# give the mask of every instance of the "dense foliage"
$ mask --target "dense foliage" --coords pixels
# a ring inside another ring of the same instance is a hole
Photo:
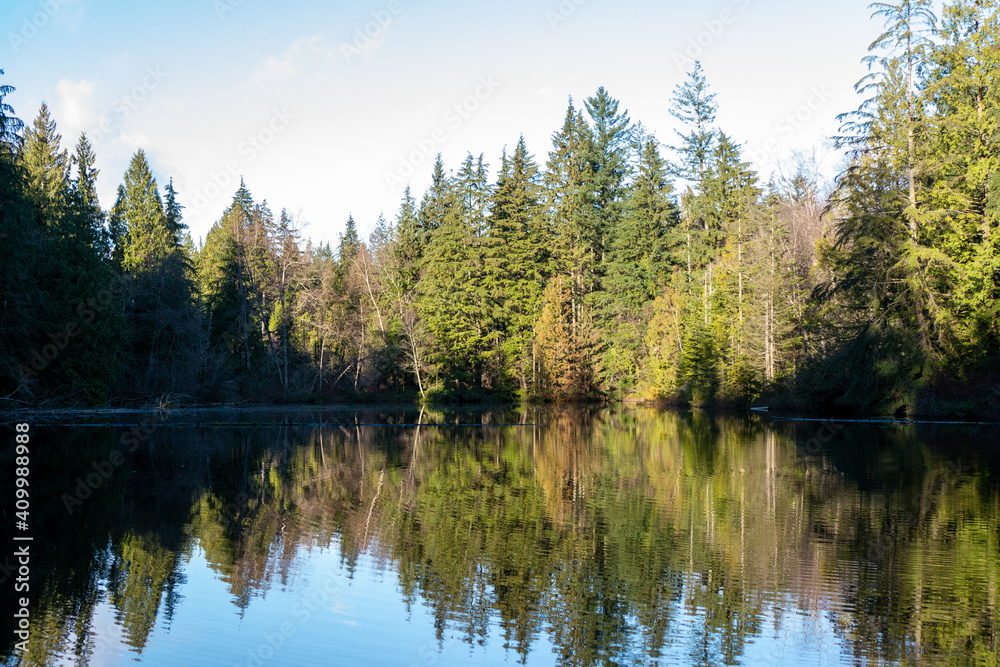
[[[451,401],[495,397],[550,400],[619,399],[745,403],[760,399],[878,413],[994,414],[1000,405],[998,303],[1000,276],[996,231],[1000,213],[996,0],[955,0],[934,17],[926,0],[872,5],[887,27],[866,58],[871,72],[857,87],[869,99],[844,117],[840,143],[848,152],[848,166],[828,193],[807,160],[763,183],[741,152],[740,143],[716,125],[716,101],[699,63],[674,93],[671,110],[681,127],[668,151],[602,87],[578,109],[571,100],[543,166],[521,139],[501,156],[493,179],[483,155],[470,155],[451,173],[438,156],[431,184],[419,203],[408,189],[394,220],[380,219],[366,241],[350,219],[336,249],[302,240],[292,217],[257,201],[244,183],[199,248],[186,236],[180,194],[169,184],[162,195],[142,150],[136,153],[109,213],[97,203],[93,149],[84,134],[70,157],[45,106],[27,129],[2,100],[11,87],[0,87],[0,188],[2,225],[0,391],[8,401],[196,400],[312,400],[396,395]]]

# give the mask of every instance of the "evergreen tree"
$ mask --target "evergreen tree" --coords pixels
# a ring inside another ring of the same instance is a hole
[[[530,344],[531,332],[538,315],[542,291],[546,277],[544,271],[548,263],[543,230],[539,171],[521,135],[513,156],[509,159],[504,155],[492,205],[489,232],[483,248],[483,279],[491,310],[490,321],[497,335],[503,359],[504,374],[512,376],[522,394],[527,392],[531,374]]]
[[[100,222],[103,217],[98,200],[96,189],[96,180],[99,172],[94,165],[96,160],[92,146],[85,133],[81,133],[75,152],[72,159],[72,164],[76,165],[77,174],[74,180],[74,188],[82,205],[92,210]]]
[[[990,214],[991,180],[1000,169],[1000,156],[995,147],[995,139],[1000,133],[1000,118],[989,110],[1000,104],[998,72],[1000,68],[1000,57],[995,46],[1000,40],[1000,22],[995,1],[963,0],[945,7],[937,46],[930,52],[926,91],[933,112],[926,121],[927,131],[916,159],[933,175],[922,183],[927,212],[923,217],[922,239],[940,248],[960,267],[951,317],[958,322],[959,335],[965,340],[965,354],[980,357],[1000,341],[996,304],[1000,294],[1000,274],[997,270],[996,218]]]
[[[631,122],[626,111],[618,112],[619,103],[601,86],[595,96],[587,99],[584,104],[593,124],[587,155],[592,177],[586,189],[591,198],[591,204],[584,228],[584,242],[590,245],[592,255],[598,262],[599,272],[602,273],[611,236],[621,220],[625,181],[629,173],[629,156],[632,134]]]
[[[589,206],[587,187],[592,178],[592,169],[587,159],[587,152],[590,141],[590,129],[579,110],[575,109],[570,98],[562,129],[553,135],[553,149],[549,154],[543,179],[545,203],[550,217],[549,228],[553,273],[565,273],[572,277],[572,287],[582,295],[583,291],[584,274],[593,275],[596,271],[596,258],[592,254],[592,248],[584,242],[584,228]]]
[[[188,263],[182,248],[168,226],[159,191],[144,152],[141,148],[133,157],[125,174],[120,205],[115,207],[124,227],[121,255],[121,268],[126,275],[124,297],[130,334],[125,366],[126,370],[122,391],[127,395],[146,396],[190,391],[196,379],[197,365],[191,361],[198,356],[197,328]]]
[[[418,309],[430,339],[428,359],[439,386],[447,393],[483,387],[484,371],[489,360],[491,331],[488,327],[487,312],[482,296],[482,267],[476,232],[467,213],[457,200],[453,184],[438,182],[436,178],[424,200],[424,220],[442,219],[433,232],[423,257],[424,270],[418,288]]]
[[[696,61],[686,81],[675,89],[670,113],[683,124],[686,131],[674,130],[681,141],[674,149],[680,157],[680,161],[674,168],[674,172],[679,176],[695,184],[696,188],[700,190],[707,174],[718,132],[713,127],[718,106],[715,101],[716,95],[709,92],[709,86],[699,61]]]
[[[442,158],[440,152],[436,158],[433,168],[431,185],[425,193],[419,209],[419,225],[424,244],[428,243],[431,236],[436,229],[442,225],[449,208],[453,195],[450,191],[449,180],[445,172]]]
[[[360,249],[361,244],[356,225],[352,215],[350,215],[345,225],[345,231],[338,236],[338,258],[340,269],[343,273],[347,272],[352,264]]]
[[[133,157],[124,178],[124,195],[121,214],[125,224],[125,231],[122,256],[123,270],[134,274],[158,270],[170,255],[175,246],[174,236],[169,228],[156,182],[152,175],[145,153],[141,148]]]
[[[70,169],[70,160],[65,150],[60,147],[61,137],[56,131],[56,125],[49,112],[47,105],[43,102],[37,116],[30,127],[26,129],[20,159],[27,178],[27,191],[34,209],[40,217],[40,221],[43,226],[50,229],[59,225],[68,202]]]
[[[229,373],[237,378],[241,394],[250,391],[252,383],[258,379],[255,372],[267,349],[270,315],[267,295],[269,242],[268,238],[269,212],[264,205],[257,205],[242,179],[230,205],[209,232],[199,258],[198,275],[209,321],[208,342],[210,349],[222,354]]]
[[[34,347],[32,341],[44,326],[38,319],[48,308],[35,276],[45,250],[45,239],[31,205],[22,162],[18,157],[22,141],[23,124],[14,114],[14,110],[4,99],[14,91],[13,86],[0,82],[0,203],[0,304],[0,395],[25,400],[33,398],[31,384],[37,384],[32,364]]]
[[[125,240],[127,231],[125,217],[125,190],[123,184],[119,184],[116,195],[116,200],[108,216],[108,225],[107,232],[112,264],[119,273],[123,270]]]
[[[23,159],[28,194],[35,207],[39,228],[45,232],[44,250],[34,267],[32,276],[47,299],[40,322],[48,340],[38,338],[37,349],[43,349],[54,337],[58,342],[58,353],[44,364],[33,363],[31,375],[40,380],[38,387],[94,403],[106,400],[116,377],[120,339],[114,333],[121,329],[120,310],[112,304],[113,274],[103,260],[106,254],[102,223],[103,215],[96,197],[94,159],[89,142],[82,136],[72,162],[60,146],[56,126],[44,106],[25,140]],[[72,180],[69,168],[74,161],[79,166],[77,178]]]
[[[609,251],[603,293],[599,295],[598,305],[604,325],[602,339],[604,350],[601,355],[600,376],[605,387],[618,394],[626,393],[637,384],[646,356],[644,341],[649,313],[645,306],[659,294],[670,273],[670,246],[673,242],[673,231],[678,222],[678,212],[666,174],[667,165],[660,155],[656,139],[651,137],[644,140],[639,150],[640,156],[636,177],[630,187],[623,217],[615,232]]]
[[[670,246],[677,241],[672,235],[679,222],[679,212],[673,194],[673,188],[667,177],[667,165],[661,156],[655,138],[649,138],[641,145],[637,175],[630,187],[625,207],[625,214],[613,237],[605,280],[606,289],[623,308],[634,311],[656,297],[661,287],[666,284],[670,271]]]
[[[415,288],[419,277],[419,270],[425,245],[425,240],[421,232],[416,203],[411,193],[409,185],[407,186],[395,222],[395,237],[393,247],[393,253],[396,267],[399,273],[400,287],[400,292],[409,292]]]
[[[490,193],[482,154],[476,159],[469,152],[455,178],[455,194],[459,205],[469,219],[469,223],[477,236],[484,236],[487,230],[486,217]]]
[[[534,328],[534,344],[533,348],[534,368],[533,386],[537,395],[545,399],[559,401],[587,399],[595,393],[591,374],[592,326],[585,310],[576,308],[573,302],[572,289],[563,276],[555,276],[549,280],[543,295],[541,311]]]
[[[674,130],[681,142],[672,148],[680,160],[671,168],[675,175],[687,181],[689,185],[681,195],[681,213],[683,244],[678,247],[679,262],[685,266],[689,290],[694,279],[693,271],[710,260],[712,253],[712,244],[705,234],[707,224],[702,213],[703,197],[719,132],[713,127],[717,110],[714,93],[710,93],[707,80],[702,70],[700,62],[696,61],[686,81],[675,89],[670,114],[683,123],[684,131]]]
[[[182,209],[185,208],[176,201],[177,193],[173,186],[172,177],[164,190],[165,195],[164,204],[164,213],[166,217],[167,226],[171,233],[176,244],[181,244],[184,238],[186,226],[182,221]]]
[[[930,43],[925,32],[933,29],[936,19],[931,8],[931,0],[899,0],[897,4],[877,2],[870,6],[876,11],[871,15],[885,18],[885,30],[869,47],[869,52],[888,48],[890,58],[894,57],[905,75],[906,104],[905,121],[906,143],[906,172],[908,184],[908,201],[909,205],[908,222],[912,241],[917,243],[916,196],[916,142],[918,109],[915,97],[915,89],[925,57],[925,51]],[[865,60],[870,64],[878,60],[886,61],[886,57],[873,53]]]

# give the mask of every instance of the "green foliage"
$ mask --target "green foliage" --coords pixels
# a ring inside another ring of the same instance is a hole
[[[423,257],[423,273],[417,288],[419,313],[430,339],[429,361],[433,377],[447,393],[482,388],[487,365],[493,362],[496,349],[491,340],[492,330],[490,318],[493,314],[486,287],[482,279],[484,271],[482,249],[475,221],[475,209],[468,198],[459,199],[458,192],[470,190],[470,183],[438,181],[438,167],[435,167],[435,182],[425,199],[424,224],[432,230]],[[478,180],[478,174],[466,172],[464,178]]]
[[[169,180],[162,197],[146,154],[138,150],[107,213],[97,201],[95,155],[84,134],[69,158],[46,105],[26,131],[3,100],[11,89],[0,85],[0,222],[13,243],[1,245],[0,286],[7,301],[0,319],[2,394],[29,401],[41,398],[155,400],[166,394],[194,400],[312,400],[402,398],[646,399],[743,405],[755,399],[892,414],[945,405],[946,388],[985,382],[1000,366],[1000,256],[999,52],[1000,30],[996,0],[951,0],[936,19],[927,0],[872,4],[884,26],[864,61],[871,71],[856,85],[865,102],[843,117],[839,145],[848,149],[848,161],[830,194],[804,159],[787,179],[782,172],[761,183],[735,138],[716,126],[717,100],[698,62],[667,102],[679,125],[670,155],[602,86],[577,109],[571,98],[542,168],[522,137],[491,174],[483,156],[469,153],[452,175],[438,154],[423,195],[406,190],[393,223],[380,216],[367,241],[358,232],[367,222],[350,217],[333,244],[303,242],[286,212],[277,221],[265,201],[257,204],[243,182],[199,249],[185,232],[182,198]],[[113,295],[55,360],[33,363],[48,339],[76,321],[93,285],[110,285]]]
[[[495,345],[502,353],[502,362],[519,392],[526,395],[531,377],[531,345],[532,331],[539,312],[549,252],[545,245],[544,228],[541,206],[538,167],[528,152],[522,135],[511,159],[504,157],[493,197],[488,230],[482,246],[483,266],[483,282],[492,309],[491,318],[501,337]]]
[[[560,401],[585,399],[593,396],[594,390],[591,363],[593,343],[592,321],[581,304],[574,299],[569,280],[562,276],[555,276],[549,280],[544,293],[540,315],[534,327],[533,366],[533,383],[535,396],[543,399]]]
[[[716,94],[709,92],[709,85],[702,69],[700,62],[696,61],[686,81],[674,90],[670,114],[682,123],[687,132],[675,131],[681,141],[680,145],[674,148],[680,158],[679,163],[674,168],[675,174],[689,181],[700,185],[704,183],[712,153],[717,139],[717,132],[713,127],[718,107],[715,101]]]

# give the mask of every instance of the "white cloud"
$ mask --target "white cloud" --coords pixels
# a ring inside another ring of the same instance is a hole
[[[312,36],[300,38],[277,56],[269,55],[255,67],[251,79],[258,84],[277,81],[282,82],[295,77],[305,71],[318,69],[318,76],[334,67],[337,55],[335,47],[327,45],[323,34],[317,34]]]
[[[58,100],[53,111],[65,143],[69,146],[74,145],[80,132],[95,127],[100,115],[94,110],[93,99],[94,87],[93,83],[84,79],[77,81],[62,79],[56,85]]]

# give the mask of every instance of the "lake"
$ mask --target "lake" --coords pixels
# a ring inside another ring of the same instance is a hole
[[[31,535],[29,653],[14,652],[17,600],[10,577],[3,585],[0,651],[7,665],[483,665],[997,665],[1000,661],[1000,430],[991,427],[840,424],[630,408],[469,412],[402,408],[375,410],[299,408],[279,409],[85,413],[36,418],[30,430],[30,527],[25,534],[14,529],[14,425],[1,426],[5,558],[18,535]]]

